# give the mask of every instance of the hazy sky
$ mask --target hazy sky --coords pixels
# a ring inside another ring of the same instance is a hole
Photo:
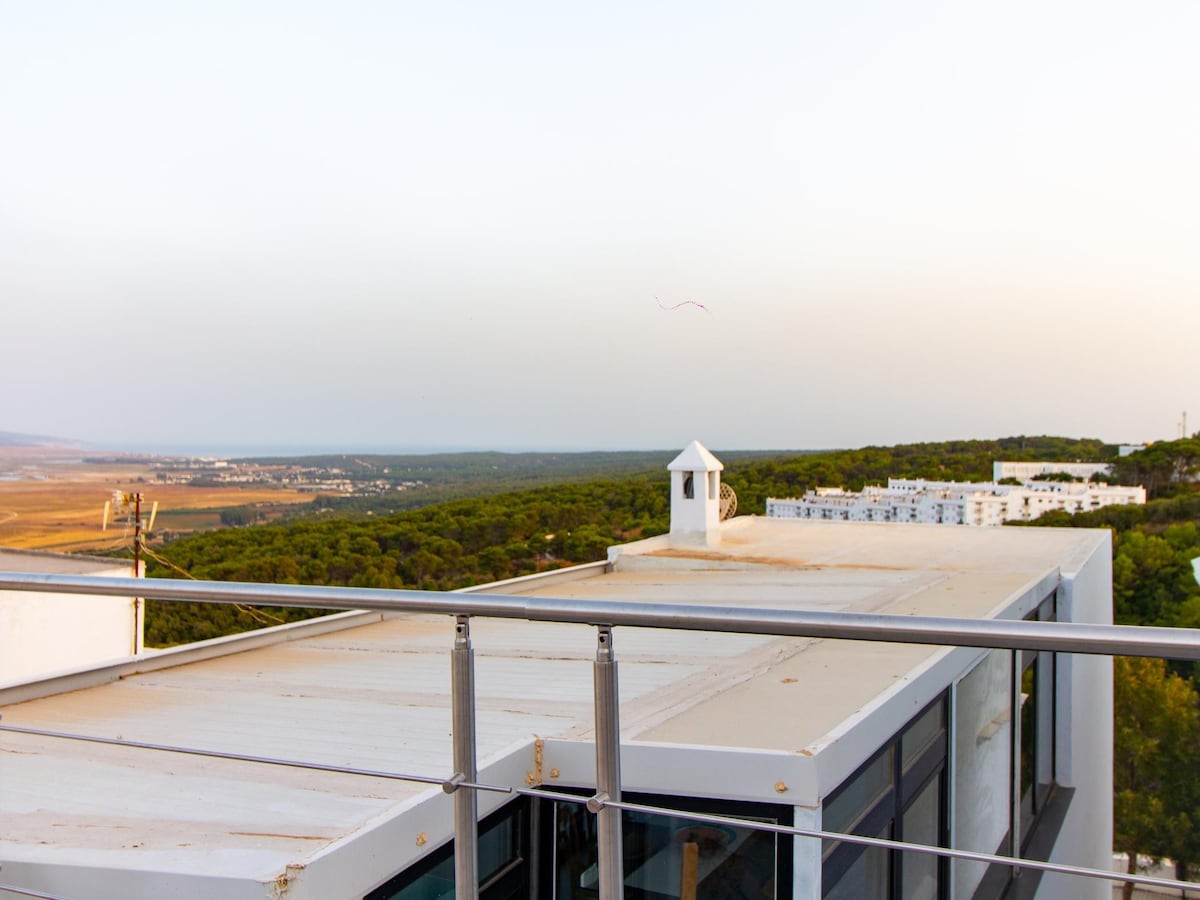
[[[1174,437],[1182,409],[1200,416],[1200,2],[628,2],[588,3],[0,1],[0,430],[57,434],[116,446],[313,444],[331,447],[677,447],[696,437],[712,447],[819,447],[1045,432],[1125,441]]]

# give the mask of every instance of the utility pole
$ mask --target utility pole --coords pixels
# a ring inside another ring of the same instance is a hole
[[[142,577],[142,554],[145,535],[153,530],[158,505],[157,501],[152,505],[149,524],[143,522],[141,511],[144,497],[141,492],[126,493],[114,491],[111,500],[105,502],[102,529],[107,530],[110,512],[115,514],[120,509],[129,510],[132,506],[133,516],[133,554],[134,578]],[[142,638],[144,626],[144,602],[142,597],[133,597],[134,616],[131,654],[136,656],[142,649]]]
[[[141,504],[143,497],[142,492],[135,492],[132,496],[134,503],[134,578],[141,577],[141,567],[140,563],[142,544],[142,531]]]
[[[143,534],[143,526],[141,514],[141,504],[143,497],[142,492],[134,492],[132,496],[134,507],[134,578],[140,578],[142,574],[141,557]],[[136,656],[140,650],[144,616],[144,600],[136,595],[133,599],[134,615],[131,655]]]

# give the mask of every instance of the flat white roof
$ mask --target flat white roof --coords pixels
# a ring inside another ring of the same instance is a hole
[[[269,883],[291,866],[312,866],[353,839],[386,824],[397,845],[415,854],[403,811],[438,804],[438,822],[449,823],[449,799],[425,785],[0,732],[2,769],[0,859],[234,877]],[[9,705],[2,710],[5,724],[444,778],[451,773],[449,668],[454,623],[448,617],[404,616],[135,675],[108,684]],[[994,615],[1058,577],[1075,573],[1107,540],[1107,533],[1075,529],[993,529],[746,518],[725,522],[720,547],[672,549],[664,536],[618,548],[611,571],[572,581],[525,580],[504,585],[499,592],[636,601],[978,617]],[[629,789],[653,790],[651,756],[744,752],[778,758],[781,766],[807,765],[918,671],[953,651],[932,647],[617,628],[614,644],[619,664],[624,773]],[[535,767],[532,741],[546,740],[545,780],[555,765],[560,783],[589,784],[594,633],[590,627],[474,619],[480,779],[518,778]],[[767,794],[782,777],[764,766],[740,792]],[[782,802],[812,801],[796,791]],[[854,762],[839,751],[837,767]]]
[[[11,571],[45,574],[67,574],[88,575],[115,572],[132,576],[132,562],[120,559],[91,556],[80,554],[68,554],[31,550],[0,548],[0,569]]]

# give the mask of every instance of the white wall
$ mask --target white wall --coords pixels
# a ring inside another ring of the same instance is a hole
[[[1093,474],[1107,472],[1111,466],[1103,463],[1031,462],[993,461],[993,480],[998,481],[1006,477],[1014,477],[1023,479],[1045,474],[1061,472],[1078,477],[1090,478]]]
[[[132,599],[128,598],[0,591],[0,683],[28,680],[49,673],[132,655],[135,651],[135,632],[140,646],[140,627]],[[126,565],[107,571],[95,571],[88,574],[129,577],[130,571]]]
[[[1111,869],[1112,827],[1112,795],[1113,689],[1111,657],[1076,654],[1059,654],[1057,754],[1059,784],[1077,789],[1050,860],[1054,862],[1104,869]],[[1059,619],[1094,624],[1112,624],[1111,571],[1111,542],[1108,538],[1073,576],[1065,576],[1058,603]],[[1043,879],[1036,897],[1049,899],[1066,897],[1111,900],[1111,882],[1047,874]]]
[[[954,745],[950,750],[953,759],[954,827],[951,844],[957,849],[994,854],[1006,834],[1010,815],[1008,785],[1010,777],[1011,738],[1011,652],[996,650],[988,653],[957,685],[955,693],[955,722]],[[970,898],[988,869],[988,864],[956,860],[952,864],[953,897]]]

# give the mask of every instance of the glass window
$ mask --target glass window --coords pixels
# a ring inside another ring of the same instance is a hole
[[[530,875],[528,857],[530,800],[523,798],[512,802],[486,817],[480,824],[478,835],[478,871],[480,882],[479,900],[503,900],[528,895]],[[441,900],[454,897],[454,846],[452,840],[367,895],[365,900]]]
[[[824,895],[824,900],[868,900],[868,898],[888,898],[891,881],[891,854],[886,849],[878,847],[867,847],[846,872]],[[891,839],[891,823],[874,837]]]
[[[697,896],[707,898],[770,898],[790,895],[790,883],[781,895],[776,890],[781,883],[780,846],[784,840],[775,834],[720,824],[699,822],[682,815],[658,815],[635,811],[622,812],[622,852],[625,880],[625,896],[628,900],[680,898],[685,878],[697,884]],[[554,835],[552,883],[556,900],[594,900],[598,895],[596,820],[582,804],[558,801],[553,803]],[[745,814],[745,804],[728,805],[716,801],[705,808],[705,812],[776,823],[784,820],[783,816]],[[681,798],[649,798],[640,802],[677,806]]]
[[[944,695],[911,721],[863,767],[827,798],[822,807],[822,830],[859,835],[891,836],[899,840],[935,846],[946,846],[945,771],[947,754],[946,703]],[[937,856],[909,852],[903,856],[890,850],[828,839],[823,845],[823,897],[828,898],[855,897],[864,900],[890,900],[894,897],[937,900],[944,888],[946,867]]]
[[[436,864],[429,870],[395,892],[384,895],[371,894],[371,898],[380,897],[389,900],[451,900],[455,896],[453,855],[451,855]]]
[[[953,776],[955,780],[956,846],[965,850],[992,853],[1003,847],[1012,808],[1008,786],[1011,782],[1012,719],[1011,712],[1011,651],[996,650],[990,652],[958,683],[955,694],[955,715],[956,721]],[[957,860],[953,864],[955,897],[971,897],[987,873],[988,864]]]
[[[526,822],[527,804],[517,804],[510,815],[480,827],[478,836],[477,870],[482,893],[486,896],[486,890],[499,881],[515,867],[524,863],[527,855],[522,849],[529,839]]]
[[[941,736],[945,726],[945,712],[943,703],[936,703],[907,727],[902,736],[902,770],[906,771],[910,769],[912,764],[929,745]]]
[[[904,841],[934,846],[939,845],[942,831],[941,788],[940,779],[935,779],[920,791],[903,815],[902,828]],[[940,863],[937,856],[909,852],[902,855],[902,897],[906,900],[938,900],[939,871]]]
[[[956,690],[956,744],[955,749],[956,845],[962,849],[1004,854],[1014,853],[1014,842],[1024,851],[1038,825],[1038,819],[1049,802],[1054,789],[1056,655],[1050,651],[991,651],[969,674],[959,681]],[[955,895],[971,896],[984,884],[989,896],[999,896],[1012,876],[1010,868],[956,860],[954,864]],[[1050,594],[1025,620],[1050,621],[1055,619],[1055,596]],[[1019,798],[1018,810],[1013,809],[1014,798]]]
[[[1020,705],[1021,715],[1019,791],[1021,799],[1021,835],[1023,844],[1032,830],[1032,826],[1044,807],[1054,783],[1053,759],[1054,755],[1054,707],[1055,653],[1042,651],[1024,653],[1024,669],[1022,673]]]
[[[824,805],[822,812],[822,830],[846,833],[853,833],[854,828],[872,808],[891,792],[894,784],[894,767],[892,747],[888,747],[850,780],[839,788]]]
[[[598,895],[598,871],[597,820],[580,805],[563,802],[554,802],[553,810],[555,843],[554,852],[554,897],[560,900],[590,900]]]

